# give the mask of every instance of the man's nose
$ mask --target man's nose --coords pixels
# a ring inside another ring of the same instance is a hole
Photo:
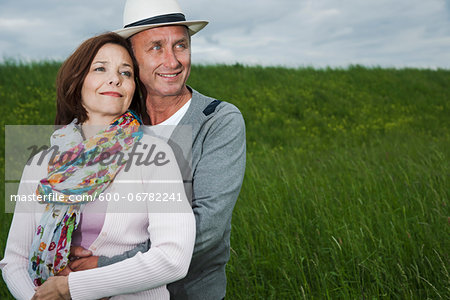
[[[168,67],[173,68],[173,69],[179,66],[180,63],[179,62],[173,49],[170,49],[165,52],[165,55],[164,60],[165,58],[164,64]]]

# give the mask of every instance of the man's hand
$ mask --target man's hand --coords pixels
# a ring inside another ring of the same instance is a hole
[[[69,263],[63,270],[59,272],[56,276],[67,276],[71,272],[75,271],[79,271],[91,269],[98,267],[98,256],[93,256],[91,251],[87,250],[80,246],[72,246],[69,257]]]
[[[44,284],[40,286],[35,288],[36,291],[34,295],[31,300],[69,300],[71,299],[67,276],[60,276],[58,277],[50,277]]]
[[[98,266],[98,256],[92,256],[84,258],[79,258],[71,262],[70,262],[68,267],[73,271],[79,271],[91,269],[99,267]]]
[[[72,272],[71,268],[67,265],[64,269],[56,274],[56,276],[68,276],[70,272]]]
[[[69,260],[73,262],[74,261],[80,258],[88,257],[92,257],[92,252],[83,248],[84,247],[78,246],[72,246],[70,251]],[[68,276],[70,272],[75,271],[70,266],[70,261],[69,264],[62,270],[58,273],[57,272],[56,276]]]
[[[71,261],[75,260],[79,258],[83,258],[92,256],[92,252],[80,246],[73,246],[70,248],[70,252],[69,259]]]
[[[92,252],[80,246],[72,246],[70,252],[69,259],[70,261],[68,265],[64,270],[60,272],[63,276],[64,274],[68,275],[71,271],[79,271],[91,269],[98,267],[98,256],[92,256]]]

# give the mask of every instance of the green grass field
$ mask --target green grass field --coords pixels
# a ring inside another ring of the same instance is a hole
[[[194,66],[188,83],[200,92],[233,103],[240,108],[246,121],[248,150],[246,176],[233,216],[231,260],[228,265],[228,299],[450,299],[450,70],[385,69],[354,66],[347,69],[297,69],[234,66]],[[48,62],[25,64],[7,62],[0,65],[0,93],[2,132],[0,166],[4,174],[4,124],[52,124],[55,113],[54,81],[59,64]],[[2,256],[12,215],[1,213],[0,254]],[[0,282],[0,299],[12,299],[5,285]]]

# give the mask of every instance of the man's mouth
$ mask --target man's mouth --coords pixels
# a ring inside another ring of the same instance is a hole
[[[174,73],[168,74],[158,73],[158,75],[164,78],[174,78],[180,74],[182,73],[180,72],[176,73]]]

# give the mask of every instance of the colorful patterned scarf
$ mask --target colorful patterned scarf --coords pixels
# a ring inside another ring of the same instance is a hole
[[[62,270],[67,266],[71,243],[72,232],[76,229],[80,219],[80,214],[88,198],[94,199],[107,188],[124,165],[126,159],[134,144],[142,138],[142,130],[139,126],[141,121],[130,110],[117,119],[106,129],[99,132],[94,136],[84,141],[76,119],[70,124],[55,131],[51,138],[51,147],[57,147],[56,156],[53,156],[48,165],[48,176],[41,180],[36,191],[36,195],[41,195],[47,205],[34,235],[30,253],[28,271],[34,284],[38,287],[49,278]]]

